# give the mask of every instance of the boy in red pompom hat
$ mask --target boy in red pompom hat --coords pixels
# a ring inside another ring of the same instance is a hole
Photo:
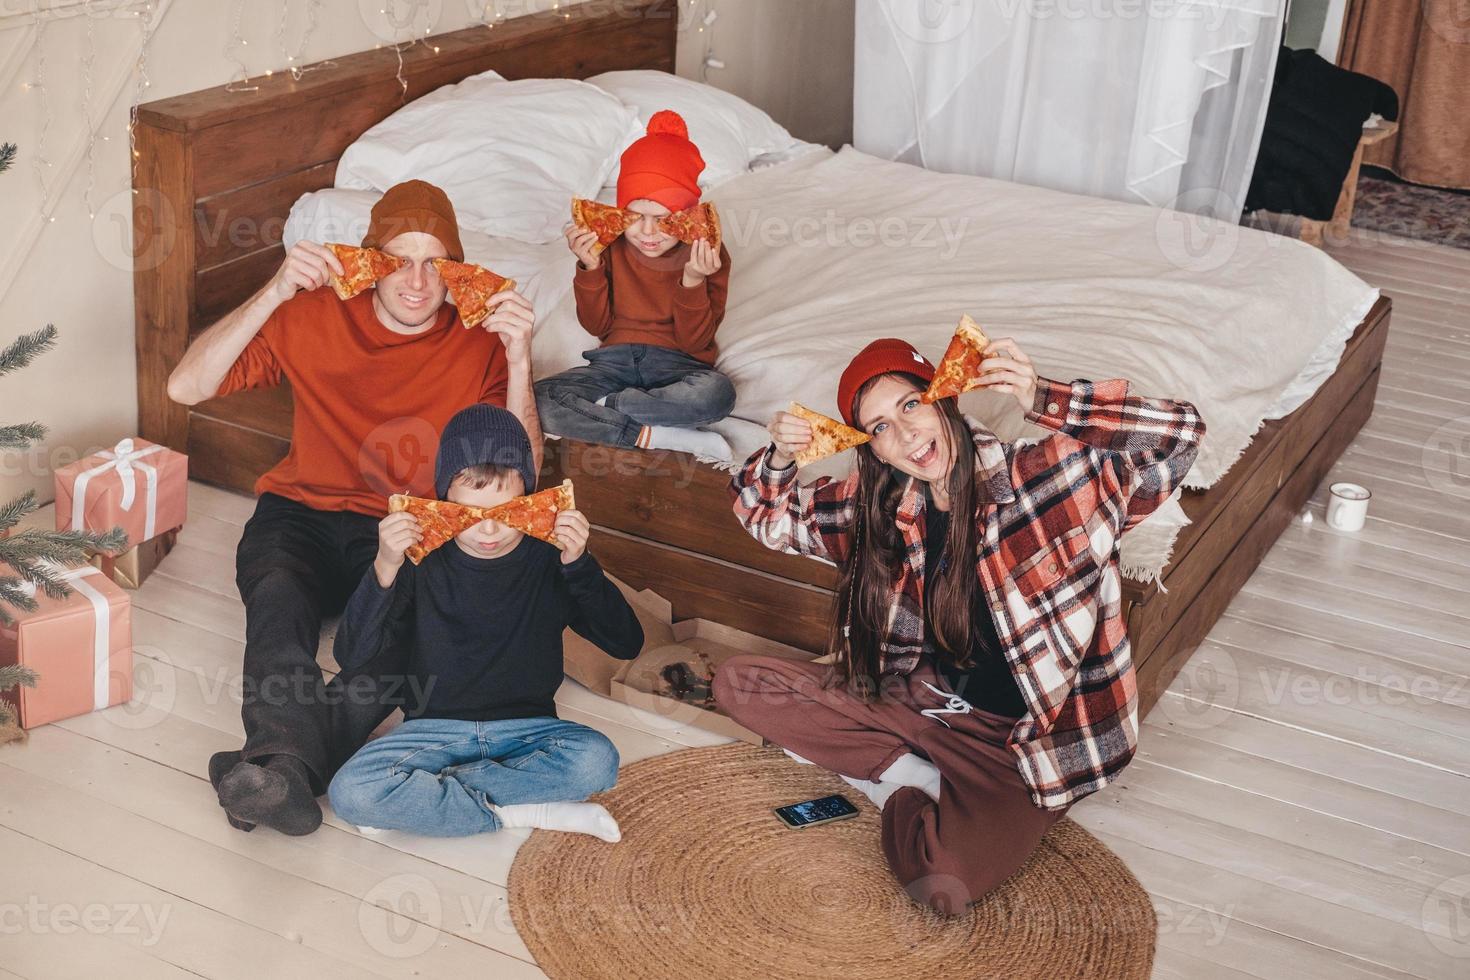
[[[659,229],[659,219],[700,203],[699,178],[706,165],[679,114],[666,110],[652,116],[646,134],[624,151],[618,183],[618,206],[638,216],[620,238],[599,255],[596,233],[573,225],[567,232],[568,245],[580,261],[573,285],[580,324],[602,344],[585,355],[589,363],[536,384],[538,411],[547,433],[621,447],[686,451],[705,458],[730,460],[733,453],[722,435],[702,428],[728,416],[736,401],[731,380],[713,368],[717,353],[716,333],[724,316],[730,265],[729,253],[702,240],[687,245]]]

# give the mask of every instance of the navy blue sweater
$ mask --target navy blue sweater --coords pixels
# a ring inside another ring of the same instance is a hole
[[[334,654],[343,671],[363,666],[387,649],[407,649],[418,699],[405,706],[405,716],[481,721],[556,716],[554,696],[563,679],[563,632],[567,626],[617,659],[635,659],[643,644],[643,631],[632,609],[589,552],[567,566],[554,546],[527,536],[511,552],[494,559],[476,559],[451,542],[431,553],[418,567],[405,562],[390,589],[382,589],[371,567],[346,607],[335,639]]]

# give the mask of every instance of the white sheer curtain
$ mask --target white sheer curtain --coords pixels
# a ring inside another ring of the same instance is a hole
[[[1093,196],[1140,202],[1231,220],[1238,219],[1256,157],[1281,33],[1285,0],[857,0],[854,145],[865,152],[942,171],[990,176]]]

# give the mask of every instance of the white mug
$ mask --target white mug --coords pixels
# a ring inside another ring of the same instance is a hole
[[[1327,510],[1327,522],[1332,528],[1343,531],[1355,532],[1364,528],[1371,492],[1360,485],[1344,482],[1331,484],[1329,502]]]

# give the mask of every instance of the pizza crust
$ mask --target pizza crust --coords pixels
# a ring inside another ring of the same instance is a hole
[[[562,546],[555,534],[555,521],[560,512],[575,509],[574,488],[571,480],[564,480],[561,485],[531,495],[519,497],[486,511],[486,517],[551,544],[562,550]]]
[[[595,232],[598,238],[593,247],[594,254],[600,254],[624,234],[634,219],[627,211],[585,199],[575,198],[572,205],[572,219],[574,224],[581,229]]]
[[[981,387],[979,379],[985,348],[991,343],[976,321],[968,315],[963,315],[928,388],[920,399],[927,404]]]
[[[344,276],[338,277],[335,273],[329,274],[329,283],[338,297],[344,302],[351,299],[375,285],[378,281],[395,272],[405,264],[405,260],[375,249],[329,242],[328,246],[344,268]]]
[[[516,281],[499,275],[481,266],[441,258],[433,261],[436,270],[445,282],[458,310],[462,322],[466,329],[474,328],[484,322],[490,315],[488,300],[498,293],[516,288]]]
[[[800,466],[836,455],[851,448],[871,441],[870,435],[808,408],[794,401],[790,405],[789,412],[807,421],[813,429],[812,442],[794,458]]]
[[[389,513],[409,512],[414,515],[419,524],[424,540],[406,550],[405,555],[417,566],[428,555],[473,526],[486,520],[492,520],[563,549],[554,532],[556,519],[560,512],[576,509],[572,480],[565,480],[561,485],[530,495],[518,497],[492,508],[480,508],[448,501],[426,499],[400,494],[389,497]]]
[[[709,202],[702,202],[682,211],[672,213],[659,220],[659,229],[685,243],[690,244],[702,238],[708,241],[718,252],[722,243],[722,227],[718,212],[714,204]]]

